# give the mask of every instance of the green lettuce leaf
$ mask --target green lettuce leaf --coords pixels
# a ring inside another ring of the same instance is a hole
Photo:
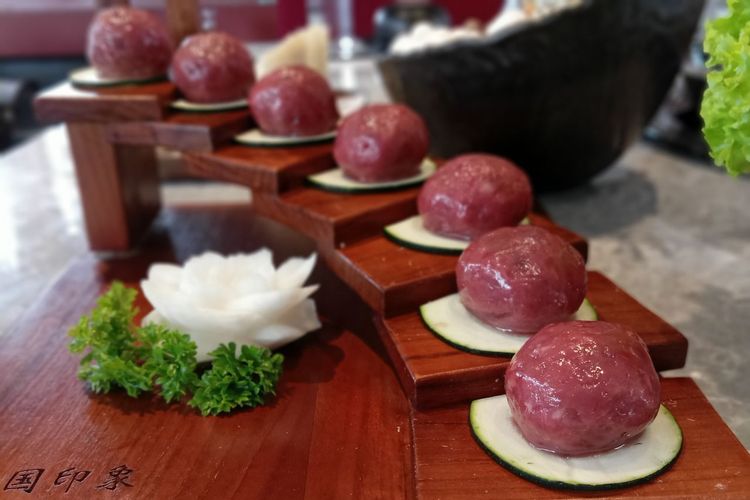
[[[703,133],[711,149],[711,155],[717,165],[725,167],[730,174],[737,175],[750,172],[750,2],[742,0],[728,0],[729,16],[722,18],[718,18],[707,23],[704,49],[709,55],[707,65],[710,70],[707,76],[708,86],[703,98],[701,112],[704,122]]]

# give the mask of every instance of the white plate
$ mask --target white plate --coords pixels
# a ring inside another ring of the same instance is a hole
[[[170,107],[181,111],[196,112],[215,112],[244,109],[248,107],[247,99],[240,99],[233,101],[214,103],[197,103],[191,102],[185,99],[178,99],[170,103]]]
[[[74,84],[83,86],[100,87],[124,85],[141,84],[161,81],[166,79],[165,75],[138,79],[132,79],[104,78],[99,75],[95,68],[91,67],[87,67],[72,71],[69,75],[70,81]]]

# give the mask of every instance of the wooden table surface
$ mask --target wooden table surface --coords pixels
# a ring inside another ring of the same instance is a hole
[[[136,286],[152,261],[181,260],[207,249],[228,253],[272,245],[276,257],[311,252],[311,242],[273,223],[253,218],[248,206],[225,209],[184,209],[165,213],[166,227],[152,233],[140,252],[130,257],[100,260],[91,255],[78,259],[0,341],[0,483],[2,487],[18,471],[44,469],[32,495],[62,497],[68,482],[55,486],[59,474],[72,467],[77,472],[91,471],[87,478],[70,483],[73,498],[96,498],[109,476],[110,470],[123,465],[132,470],[129,481],[132,486],[118,485],[113,493],[119,498],[403,498],[413,496],[410,408],[387,361],[364,305],[330,273],[318,271],[312,280],[324,285],[326,294],[316,298],[322,311],[329,311],[331,319],[322,330],[282,350],[286,358],[278,395],[268,406],[221,417],[203,417],[183,404],[169,406],[149,398],[130,399],[122,393],[94,396],[76,378],[77,360],[67,352],[66,330],[91,309],[97,296],[115,279]],[[15,492],[0,490],[0,498],[11,497]]]
[[[0,339],[0,437],[0,498],[27,497],[22,490],[7,487],[24,484],[32,497],[98,498],[103,495],[121,498],[254,498],[262,499],[399,498],[574,498],[576,493],[547,490],[512,476],[486,456],[471,440],[466,417],[466,404],[416,413],[405,398],[371,322],[371,310],[321,264],[310,281],[323,285],[315,299],[325,319],[324,328],[281,350],[287,358],[277,394],[266,406],[218,417],[202,417],[184,404],[167,405],[147,397],[132,399],[121,393],[93,396],[75,376],[78,360],[68,353],[66,332],[114,279],[135,287],[153,261],[182,261],[209,248],[224,253],[253,250],[266,245],[274,249],[277,263],[292,254],[305,255],[314,249],[313,242],[273,222],[254,216],[247,205],[223,207],[173,208],[166,210],[137,253],[101,259],[91,254],[78,258],[46,293],[39,297],[10,331]],[[712,498],[717,491],[741,499],[750,489],[750,457],[689,379],[665,380],[663,396],[685,431],[685,451],[669,473],[649,485],[599,494],[627,498]],[[138,303],[144,313],[148,307],[141,296]]]

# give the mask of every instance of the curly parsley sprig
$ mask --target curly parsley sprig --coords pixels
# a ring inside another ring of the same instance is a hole
[[[704,49],[710,55],[706,64],[710,71],[707,75],[708,87],[703,98],[701,113],[704,123],[703,133],[711,149],[711,155],[717,165],[725,167],[730,174],[737,175],[750,172],[750,3],[744,0],[728,0],[729,16],[718,18],[707,23]]]
[[[96,308],[88,315],[83,317],[68,333],[73,338],[68,349],[74,353],[85,353],[80,362],[78,377],[87,382],[95,393],[107,393],[114,388],[123,388],[131,398],[150,391],[159,392],[166,402],[178,401],[193,393],[188,404],[198,409],[204,416],[228,412],[236,408],[257,406],[263,403],[268,395],[273,395],[282,370],[283,356],[257,346],[242,346],[237,357],[235,344],[221,345],[208,355],[213,356],[212,366],[199,377],[197,373],[196,345],[187,334],[160,325],[134,326],[133,320],[138,312],[133,305],[137,291],[115,281],[109,291],[98,299]]]
[[[275,394],[275,387],[281,372],[283,356],[279,354],[272,354],[269,350],[245,345],[241,346],[239,357],[236,356],[236,344],[231,342],[227,345],[222,345],[208,354],[213,357],[211,370],[206,371],[201,378],[199,386],[188,404],[199,409],[204,416],[230,411],[236,407],[247,406],[253,407],[262,404],[267,394]]]

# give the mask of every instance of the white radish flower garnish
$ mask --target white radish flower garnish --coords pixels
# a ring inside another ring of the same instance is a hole
[[[143,324],[157,323],[180,330],[190,335],[197,345],[197,361],[208,361],[208,353],[223,343],[234,342],[239,345],[255,345],[274,349],[291,342],[320,327],[314,301],[309,298],[317,289],[317,285],[303,286],[311,273],[316,261],[315,253],[306,258],[290,258],[279,267],[274,267],[270,250],[264,248],[253,253],[224,256],[211,252],[189,258],[182,267],[174,264],[154,264],[149,269],[147,278],[141,282],[141,288],[154,310],[144,318]]]

